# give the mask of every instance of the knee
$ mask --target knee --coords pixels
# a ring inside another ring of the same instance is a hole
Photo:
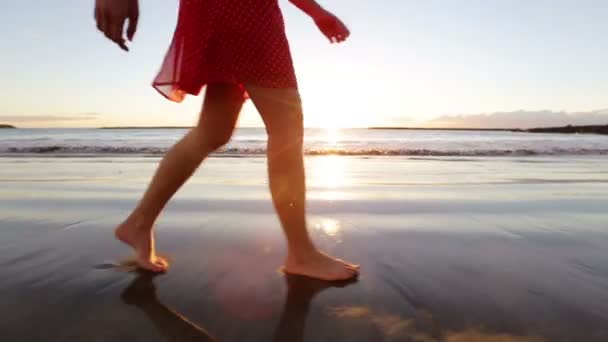
[[[270,140],[280,144],[302,144],[304,132],[302,111],[298,110],[296,111],[287,112],[280,116],[273,118],[273,122],[267,125],[267,133]]]
[[[209,153],[217,150],[221,148],[229,142],[231,138],[232,134],[232,130],[225,130],[219,129],[215,131],[204,130],[197,127],[201,149]]]
[[[301,125],[293,123],[295,124],[288,127],[286,126],[284,130],[276,130],[268,132],[268,141],[269,147],[274,148],[279,148],[283,150],[298,149],[302,148],[303,142],[303,128]]]

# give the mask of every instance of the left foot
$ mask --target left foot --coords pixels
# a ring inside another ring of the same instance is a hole
[[[154,234],[152,229],[142,229],[135,224],[130,222],[127,220],[116,228],[115,233],[116,238],[133,248],[135,252],[135,261],[139,267],[154,272],[163,272],[167,271],[169,265],[167,260],[156,255],[155,248]]]

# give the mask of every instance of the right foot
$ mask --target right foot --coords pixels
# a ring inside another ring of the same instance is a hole
[[[136,224],[130,224],[127,220],[115,229],[115,237],[135,250],[135,261],[140,268],[154,272],[165,272],[168,268],[168,264],[167,260],[156,255],[155,250],[154,234],[151,229],[139,229]]]
[[[290,274],[300,275],[312,278],[328,281],[346,280],[356,278],[359,273],[359,266],[351,264],[339,259],[334,258],[319,251],[315,250],[311,252],[297,257],[290,254],[288,256],[283,269],[285,273]]]

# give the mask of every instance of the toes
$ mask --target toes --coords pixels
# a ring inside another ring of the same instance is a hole
[[[358,276],[359,274],[359,273],[358,269],[354,268],[348,268],[347,270],[351,278],[354,277]]]
[[[168,264],[160,262],[159,260],[154,260],[153,262],[149,261],[142,261],[138,262],[139,266],[144,269],[150,271],[157,273],[164,272],[168,269]]]
[[[353,278],[357,276],[357,273],[352,271],[347,270],[342,276],[337,279],[338,280],[348,280]]]
[[[165,267],[162,266],[157,263],[150,263],[149,265],[152,271],[157,272],[163,272],[165,271]]]
[[[345,265],[353,268],[359,269],[360,267],[360,265],[354,264],[347,262],[342,259],[336,259],[336,260]]]
[[[156,260],[154,263],[155,266],[158,270],[158,272],[165,272],[168,268],[168,264],[166,261],[162,260]]]
[[[343,268],[341,272],[336,276],[336,280],[346,280],[351,279],[357,276],[358,275],[358,271],[356,269],[348,267]]]
[[[157,257],[154,262],[155,264],[160,266],[166,268],[169,266],[169,262],[165,259],[160,257]]]
[[[153,263],[151,263],[144,265],[139,265],[143,268],[149,271],[156,272],[162,272],[164,271],[162,267]]]
[[[361,269],[357,266],[351,266],[347,265],[346,267],[349,271],[357,273],[359,273],[359,269]]]

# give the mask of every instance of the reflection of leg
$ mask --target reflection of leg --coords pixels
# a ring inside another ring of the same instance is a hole
[[[193,173],[207,156],[216,149],[228,142],[237,120],[243,101],[243,91],[237,85],[223,84],[213,84],[208,86],[202,111],[197,127],[193,128],[177,143],[168,151],[162,160],[147,190],[137,206],[131,214],[115,231],[117,238],[133,247],[137,254],[137,262],[141,267],[154,271],[164,271],[167,267],[167,262],[156,256],[154,248],[153,224],[163,208],[173,195]]]
[[[137,307],[143,311],[153,323],[157,330],[170,341],[214,341],[204,329],[187,320],[187,319],[164,305],[158,300],[153,282],[154,275],[141,273],[129,286],[121,295],[122,300],[126,303]]]
[[[288,248],[288,255],[285,265],[286,272],[327,280],[347,279],[356,276],[359,267],[331,257],[318,251],[313,245],[307,231],[305,216],[305,177],[302,152],[303,132],[303,119],[301,103],[298,91],[294,89],[273,89],[248,86],[247,89],[265,124],[268,135],[268,146],[267,150],[268,158],[269,183],[274,205],[287,238]]]
[[[304,330],[311,301],[316,294],[330,287],[343,287],[352,283],[356,280],[349,280],[337,282],[330,282],[318,280],[300,276],[286,275],[286,280],[288,288],[287,298],[279,324],[275,332],[274,339],[275,342],[284,341],[291,341],[296,342],[303,341]]]

